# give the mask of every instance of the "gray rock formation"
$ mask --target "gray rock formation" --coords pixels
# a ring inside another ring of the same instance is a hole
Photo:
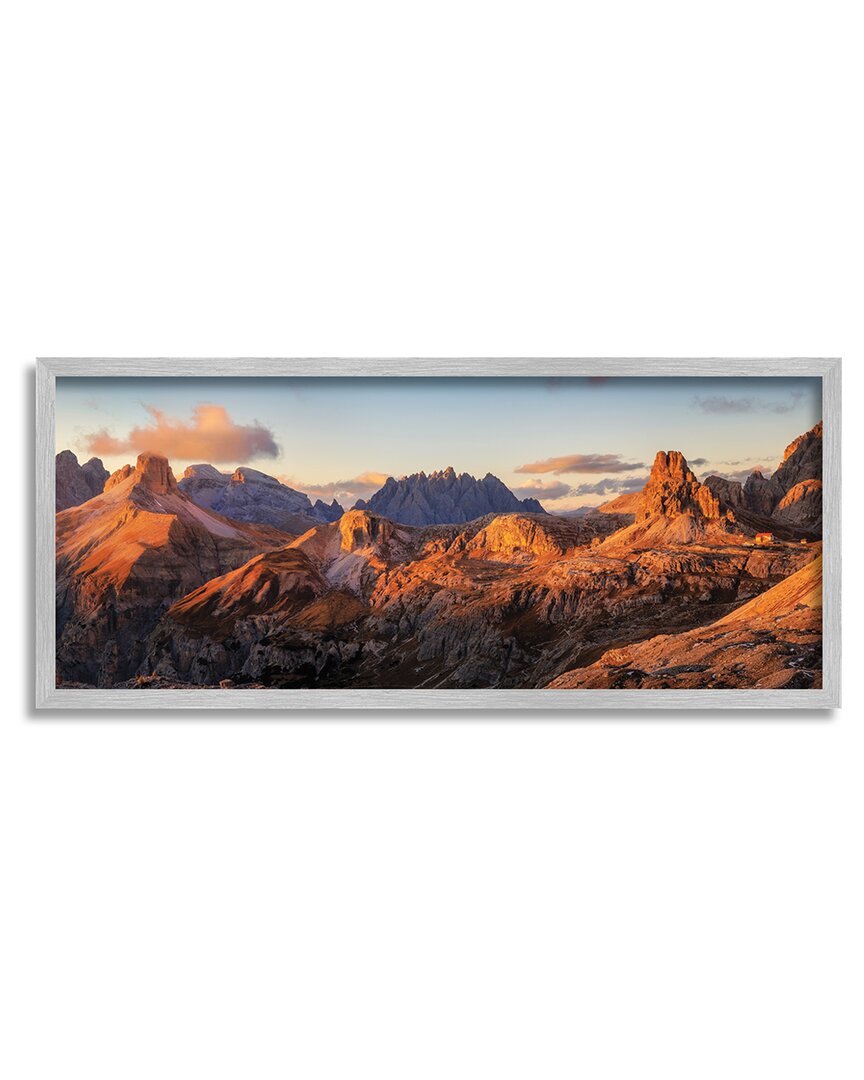
[[[330,504],[326,504],[320,499],[316,500],[312,507],[311,516],[318,521],[326,523],[334,522],[340,518],[344,512],[344,508],[334,498]]]
[[[422,472],[397,480],[392,477],[367,501],[358,501],[356,508],[369,510],[399,523],[418,526],[469,522],[488,514],[515,513],[545,514],[545,510],[536,499],[521,500],[497,478],[488,473],[481,481],[466,473],[457,474],[452,466],[442,471],[435,471],[428,475]]]
[[[822,518],[822,460],[823,426],[820,421],[814,428],[795,439],[786,448],[783,459],[773,474],[766,478],[759,470],[751,473],[744,485],[715,475],[707,477],[704,483],[710,489],[723,505],[734,510],[742,507],[746,510],[766,518],[771,518],[782,524],[817,531],[821,530]]]
[[[708,487],[721,503],[733,510],[743,504],[744,498],[742,485],[737,481],[728,479],[715,475],[710,475],[704,481],[704,485]]]
[[[782,497],[783,491],[779,484],[774,481],[773,476],[767,479],[760,471],[753,471],[747,479],[743,487],[743,503],[747,509],[759,514],[770,516],[777,503]]]
[[[71,450],[63,450],[55,457],[55,475],[56,509],[58,511],[82,504],[102,492],[105,483],[109,475],[101,460],[94,457],[87,461],[83,466],[79,465],[77,457]]]
[[[820,480],[808,479],[795,484],[783,497],[772,515],[773,520],[796,527],[821,531],[822,515],[822,484]]]
[[[787,446],[781,463],[773,476],[786,493],[795,485],[805,480],[822,480],[823,425],[821,420],[814,428],[800,436]]]
[[[187,467],[178,486],[196,504],[237,521],[267,524],[297,532],[302,531],[316,523],[335,520],[344,512],[335,499],[329,507],[320,500],[313,506],[308,496],[287,486],[274,477],[247,467],[239,467],[232,473],[225,473],[208,464],[199,464]]]

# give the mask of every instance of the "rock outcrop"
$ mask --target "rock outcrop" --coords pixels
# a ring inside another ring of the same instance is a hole
[[[135,471],[135,467],[127,463],[119,469],[112,473],[106,481],[103,490],[108,491],[127,480]]]
[[[442,471],[435,471],[428,475],[422,472],[397,479],[389,477],[383,487],[367,501],[359,500],[355,507],[366,509],[400,523],[418,526],[454,523],[466,523],[491,513],[524,512],[543,515],[545,511],[536,499],[521,500],[495,476],[488,474],[480,480],[466,473],[457,474],[451,466]]]
[[[822,523],[822,484],[820,480],[808,479],[797,483],[785,493],[773,512],[773,521],[813,531],[820,531]]]
[[[764,477],[760,471],[754,471],[748,477],[743,486],[743,504],[746,509],[758,514],[769,517],[783,493],[781,486],[774,481],[772,477]]]
[[[223,473],[210,464],[200,464],[187,467],[179,483],[180,489],[196,504],[237,521],[266,524],[296,532],[309,527],[317,521],[333,521],[344,511],[335,500],[329,507],[319,500],[314,506],[308,496],[284,484],[275,477],[247,467],[239,467],[232,473]]]
[[[77,457],[71,450],[63,450],[55,457],[55,473],[56,511],[63,510],[83,503],[101,493],[109,474],[99,458],[91,458],[83,465],[79,465]]]
[[[337,521],[345,511],[335,498],[329,504],[325,504],[322,499],[317,499],[313,505],[310,516],[319,521],[327,523]]]
[[[720,504],[734,510],[744,504],[744,495],[742,486],[740,482],[715,475],[709,475],[703,482],[704,486],[708,487],[717,498]]]
[[[673,519],[683,514],[689,514],[707,519],[719,519],[721,515],[719,501],[710,489],[699,483],[690,469],[684,456],[678,451],[659,451],[656,456],[650,476],[641,494],[641,500],[635,514],[637,523],[656,517]]]
[[[822,462],[823,426],[821,421],[814,428],[793,440],[786,448],[782,460],[773,474],[766,478],[758,469],[750,474],[744,484],[714,475],[708,476],[704,483],[718,498],[722,506],[735,510],[742,509],[765,519],[773,519],[783,526],[795,528],[817,535],[821,533],[822,519]],[[761,527],[770,529],[770,521],[766,520]]]
[[[823,425],[821,420],[814,428],[796,438],[786,447],[782,461],[775,472],[773,477],[786,492],[801,481],[822,479],[823,452]]]
[[[706,485],[700,484],[680,451],[659,451],[656,456],[648,480],[638,498],[627,504],[634,507],[634,523],[614,533],[603,543],[603,550],[638,548],[659,548],[705,542],[727,543],[737,528],[734,513],[721,507],[719,499]]]
[[[590,515],[580,519],[569,519],[548,515],[531,515],[523,514],[496,515],[460,547],[458,537],[451,550],[464,550],[470,554],[491,560],[501,560],[514,563],[561,557],[585,547],[595,538],[601,538],[614,532],[618,524],[614,519],[598,515]]]

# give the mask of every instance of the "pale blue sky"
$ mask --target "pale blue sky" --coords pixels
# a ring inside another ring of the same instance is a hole
[[[151,444],[167,453],[178,478],[188,464],[208,460],[227,471],[248,464],[316,495],[349,503],[375,489],[381,476],[441,469],[449,465],[480,477],[490,471],[519,493],[536,495],[552,510],[599,503],[641,482],[657,450],[681,449],[699,476],[777,465],[787,443],[821,419],[821,392],[819,379],[643,378],[618,379],[474,378],[249,378],[57,378],[57,450],[71,448],[83,462],[95,452],[112,472]],[[192,410],[206,405],[222,407],[196,414]],[[560,458],[558,472],[546,460]],[[148,408],[164,414],[158,422]]]

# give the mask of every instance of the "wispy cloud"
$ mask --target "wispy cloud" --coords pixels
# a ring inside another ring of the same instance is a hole
[[[279,476],[282,482],[295,489],[305,492],[314,500],[319,498],[326,502],[331,502],[334,498],[343,505],[352,504],[360,498],[367,498],[376,492],[386,481],[390,474],[376,471],[368,471],[352,478],[323,483],[309,483],[290,476]]]
[[[545,501],[554,501],[573,494],[570,485],[561,481],[550,480],[546,481],[540,480],[533,483],[528,483],[515,486],[511,489],[519,498],[533,498]]]
[[[790,400],[768,404],[763,407],[768,411],[777,414],[785,414],[794,410],[798,403],[804,396],[802,391],[795,390],[790,393]]]
[[[754,411],[755,403],[753,399],[744,397],[738,398],[731,398],[721,395],[716,395],[705,397],[697,395],[693,400],[693,406],[704,413],[714,414],[723,413],[748,413]]]
[[[86,435],[83,440],[87,451],[96,455],[113,456],[151,451],[162,454],[170,459],[218,464],[240,464],[262,457],[278,457],[279,449],[272,432],[259,424],[241,425],[234,422],[223,405],[201,404],[193,409],[191,422],[173,418],[154,406],[144,405],[151,418],[151,423],[135,427],[124,437],[116,437],[105,429]]]
[[[760,412],[768,412],[776,414],[784,414],[793,411],[804,396],[802,391],[795,390],[790,392],[788,398],[773,402],[761,402],[752,397],[745,396],[732,398],[724,395],[717,395],[705,396],[695,395],[692,402],[692,407],[706,414],[738,414]]]
[[[641,490],[648,481],[648,475],[630,478],[615,478],[607,477],[595,482],[585,482],[574,488],[572,494],[576,496],[591,495],[623,494]]]
[[[727,479],[737,481],[743,484],[753,472],[759,472],[769,477],[773,472],[772,468],[763,464],[758,464],[750,467],[744,468],[734,471],[725,471],[717,474]]]
[[[693,458],[688,460],[688,464],[692,467],[697,467],[706,465],[708,463],[708,459],[702,458]]]
[[[573,454],[543,460],[518,466],[514,471],[521,474],[542,474],[551,473],[558,475],[570,473],[598,474],[624,472],[646,467],[643,462],[623,462],[620,454]]]

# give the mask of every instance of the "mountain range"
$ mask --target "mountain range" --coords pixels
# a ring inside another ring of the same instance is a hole
[[[419,525],[463,523],[491,513],[523,512],[544,514],[545,510],[536,499],[519,499],[497,478],[490,474],[479,480],[466,473],[457,474],[452,467],[427,474],[422,472],[397,479],[390,477],[368,501],[358,500],[354,508],[367,509],[401,523]],[[178,483],[179,489],[197,505],[237,521],[267,524],[299,534],[317,523],[336,521],[345,511],[335,499],[328,505],[319,499],[313,503],[307,494],[293,489],[272,476],[247,467],[239,467],[231,473],[221,471],[209,463],[188,466]],[[95,458],[80,467],[73,452],[66,450],[56,456],[57,510],[80,504],[102,492],[108,474],[100,460]]]
[[[428,474],[421,472],[397,479],[389,477],[382,488],[366,501],[360,499],[355,505],[355,509],[365,509],[399,523],[418,526],[422,525],[464,523],[491,513],[523,512],[541,514],[546,512],[536,499],[520,499],[496,477],[489,473],[479,480],[467,473],[457,474],[451,465],[445,469]]]
[[[817,514],[808,512],[799,524],[786,512],[808,500],[822,512],[814,462],[820,460],[821,426],[793,442],[769,482],[773,499],[752,511],[734,489],[700,482],[677,450],[658,451],[644,490],[577,518],[517,510],[489,512],[464,522],[410,524],[360,506],[326,523],[286,508],[291,489],[249,469],[239,478],[198,466],[178,484],[165,457],[148,453],[108,477],[101,494],[57,513],[57,675],[59,685],[135,686],[447,687],[644,686],[817,686],[820,682]],[[391,515],[419,507],[425,515],[444,504],[429,497],[449,491],[449,514],[473,505],[454,496],[498,487],[447,471],[384,484]],[[232,510],[242,513],[248,493],[271,492],[283,525],[293,519],[297,529],[237,520],[211,508],[224,505],[229,484]],[[774,540],[763,547],[754,538],[772,524]]]

